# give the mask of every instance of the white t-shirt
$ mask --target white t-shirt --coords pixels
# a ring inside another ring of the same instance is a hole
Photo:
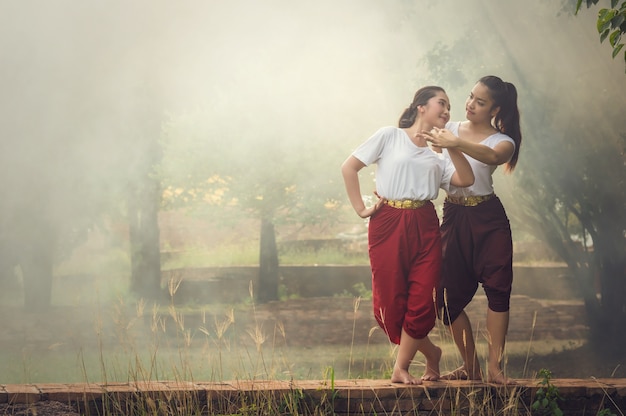
[[[475,178],[474,184],[468,187],[456,187],[450,184],[448,195],[457,197],[464,196],[479,196],[488,195],[494,192],[492,175],[498,165],[488,165],[469,156],[465,155],[473,171]],[[515,146],[515,142],[508,136],[502,133],[495,133],[480,142],[480,144],[493,148],[499,143],[503,141],[508,141]],[[457,136],[461,122],[450,122],[445,125],[447,129]],[[449,155],[446,149],[443,149],[447,160]]]
[[[428,147],[420,147],[415,145],[404,130],[391,126],[381,128],[351,154],[367,166],[376,163],[376,190],[381,197],[391,200],[431,200],[437,198],[440,187],[447,191],[455,168],[449,158],[443,158]]]

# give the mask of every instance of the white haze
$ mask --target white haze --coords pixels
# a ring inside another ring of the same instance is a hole
[[[135,138],[156,131],[162,122],[198,112],[213,116],[225,142],[252,143],[266,131],[279,132],[271,140],[284,140],[285,147],[297,149],[299,141],[313,138],[329,149],[329,157],[335,165],[379,126],[393,124],[421,85],[436,83],[445,87],[452,99],[452,119],[464,117],[464,100],[475,79],[491,72],[518,85],[521,100],[528,89],[545,92],[555,110],[555,124],[566,123],[584,113],[597,114],[598,131],[612,129],[618,119],[623,124],[624,93],[623,62],[611,59],[609,46],[600,44],[595,28],[595,10],[583,10],[578,18],[559,13],[559,6],[537,0],[532,2],[356,0],[306,2],[289,0],[253,1],[68,1],[4,1],[0,2],[0,84],[2,93],[0,113],[0,173],[11,178],[3,195],[4,213],[31,205],[66,225],[68,214],[89,208],[92,196],[115,191],[106,179],[121,174],[114,169],[119,156],[128,157],[128,165],[139,164],[142,157]],[[452,44],[463,37],[475,41],[473,51],[451,51],[453,55],[467,54],[466,61],[451,61],[458,65],[458,76],[451,80],[426,70],[425,54],[438,44]],[[82,178],[79,172],[91,167],[93,178]],[[535,125],[525,131],[526,141],[533,139]],[[80,201],[69,196],[82,192]]]
[[[7,180],[0,204],[3,215],[21,207],[33,207],[63,227],[82,210],[89,210],[101,193],[114,192],[104,179],[121,174],[114,170],[118,157],[128,157],[130,165],[141,161],[135,139],[168,120],[178,120],[188,114],[210,114],[219,119],[225,141],[251,142],[265,129],[284,133],[276,138],[295,147],[303,136],[300,129],[310,131],[329,149],[329,157],[338,170],[342,158],[380,126],[394,124],[418,87],[427,84],[440,84],[450,92],[453,119],[464,118],[464,100],[474,81],[486,74],[495,74],[518,85],[521,99],[529,88],[546,92],[556,107],[554,124],[569,123],[580,114],[597,113],[598,133],[616,128],[624,131],[625,86],[624,63],[620,57],[612,61],[608,44],[601,45],[595,27],[596,9],[582,11],[578,18],[559,13],[558,1],[416,0],[171,0],[85,0],[25,1],[0,0],[0,172]],[[427,71],[425,56],[437,43],[448,44],[467,37],[477,41],[466,65],[460,62],[458,78],[448,79]],[[541,126],[527,126],[524,141],[540,138]],[[83,178],[80,171],[89,168],[101,177]],[[5,215],[0,225],[7,227],[13,219]],[[249,163],[269,163],[252,158]],[[78,203],[75,193],[85,196]]]

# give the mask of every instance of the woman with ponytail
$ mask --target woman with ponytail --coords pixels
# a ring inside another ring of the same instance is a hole
[[[442,377],[446,379],[464,379],[479,380],[483,378],[476,352],[471,323],[464,309],[470,302],[481,283],[488,300],[486,327],[488,333],[489,353],[487,368],[487,381],[499,384],[514,384],[513,380],[507,378],[502,367],[502,361],[509,320],[509,308],[513,274],[512,269],[512,238],[508,218],[500,201],[494,193],[492,174],[503,163],[507,172],[512,172],[517,162],[522,139],[516,89],[514,85],[494,76],[485,76],[476,83],[466,101],[466,122],[448,122],[445,129],[424,132],[424,138],[437,147],[445,149],[444,154],[460,150],[467,156],[475,177],[474,185],[464,188],[450,187],[445,201],[441,229],[443,252],[442,276],[437,296],[438,310],[444,323],[449,326],[464,363],[462,367]]]
[[[421,132],[435,127],[442,128],[449,119],[449,99],[441,87],[427,86],[417,91],[411,104],[402,114],[397,127],[390,126],[381,128],[355,150],[344,162],[341,169],[349,199],[356,213],[363,218],[370,217],[368,231],[368,246],[372,275],[373,306],[375,318],[392,343],[400,345],[391,378],[392,383],[421,384],[423,380],[438,380],[441,349],[432,343],[428,336],[436,322],[436,308],[434,296],[441,270],[441,243],[438,218],[431,200],[438,196],[439,188],[470,186],[474,180],[470,165],[460,151],[450,150],[448,159],[441,158],[428,145]],[[376,164],[376,194],[379,199],[374,206],[366,207],[361,194],[358,172],[370,164]],[[418,350],[426,357],[426,369],[420,380],[410,374],[409,367]]]

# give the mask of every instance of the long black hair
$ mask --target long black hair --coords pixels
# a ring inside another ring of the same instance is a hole
[[[493,107],[501,107],[493,120],[493,127],[512,138],[515,143],[515,149],[511,158],[506,164],[505,168],[507,172],[512,172],[516,165],[522,140],[522,135],[520,125],[520,115],[517,103],[517,92],[516,88],[512,83],[504,81],[497,76],[489,75],[481,78],[478,82],[486,86],[489,90],[491,97],[494,102]]]
[[[418,106],[427,104],[427,102],[439,92],[447,93],[442,87],[436,86],[426,86],[421,88],[415,93],[413,101],[408,108],[404,110],[399,120],[398,126],[401,128],[410,128],[415,122],[418,111]]]

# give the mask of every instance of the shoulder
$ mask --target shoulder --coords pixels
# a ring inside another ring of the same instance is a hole
[[[394,126],[385,126],[380,128],[377,132],[377,134],[388,135],[390,136],[400,134],[398,133],[403,131],[399,128]]]
[[[386,126],[378,129],[370,138],[371,139],[384,140],[388,140],[393,139],[400,136],[404,133],[402,129],[392,126]]]
[[[452,132],[453,134],[458,135],[459,130],[461,123],[460,121],[450,121],[446,123],[445,128],[446,129]]]
[[[503,133],[498,132],[490,136],[486,139],[491,145],[495,145],[500,143],[503,142],[510,142],[515,147],[515,143],[513,139],[507,135]]]
[[[502,154],[508,154],[512,156],[515,150],[516,145],[513,139],[507,135],[502,133],[495,133],[487,138],[481,143],[491,148],[500,152],[505,152]]]

